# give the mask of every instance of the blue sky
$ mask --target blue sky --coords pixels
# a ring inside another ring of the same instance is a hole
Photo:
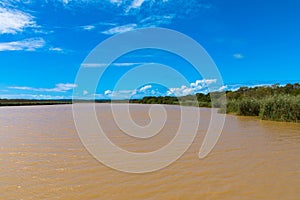
[[[281,84],[299,82],[300,68],[300,1],[296,0],[277,1],[271,0],[260,1],[254,0],[123,0],[0,0],[0,98],[33,98],[37,99],[58,98],[71,98],[73,89],[76,85],[74,81],[81,64],[92,49],[101,42],[116,34],[141,28],[154,27],[160,27],[172,29],[186,34],[202,45],[210,55],[216,64],[223,78],[224,83],[228,89],[236,88],[242,85]],[[132,96],[176,94],[183,95],[206,91],[206,86],[215,80],[203,80],[194,74],[186,62],[167,53],[155,50],[146,50],[126,55],[117,60],[107,72],[107,76],[95,94],[85,94],[93,95],[98,98],[125,98]],[[125,84],[121,90],[114,91],[114,84],[121,75],[138,65],[145,63],[162,63],[182,71],[189,81],[189,85],[181,85],[174,79],[170,78],[171,88],[166,88],[153,84],[142,85],[138,88],[133,88]]]

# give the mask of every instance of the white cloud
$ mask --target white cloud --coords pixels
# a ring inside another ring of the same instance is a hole
[[[36,27],[36,24],[33,16],[27,13],[14,9],[2,8],[0,6],[0,34],[16,34],[16,33],[24,31],[25,28],[32,27]]]
[[[152,86],[150,85],[146,85],[144,86],[138,90],[140,91],[138,92],[145,92],[147,90],[152,88]]]
[[[204,79],[202,80],[197,80],[193,83],[189,84],[191,85],[189,86],[182,85],[181,87],[177,88],[169,88],[169,90],[167,93],[167,95],[174,95],[179,96],[192,95],[201,92],[207,92],[208,90],[208,86],[217,82],[217,80],[215,79]]]
[[[58,47],[50,47],[49,50],[52,51],[62,52],[64,50]]]
[[[232,56],[237,59],[243,59],[244,57],[244,55],[239,53],[235,54]]]
[[[82,29],[85,30],[89,31],[94,29],[97,28],[93,25],[85,25],[87,26],[82,26]]]
[[[144,2],[146,0],[133,0],[130,6],[128,6],[125,12],[127,13],[132,9],[140,9],[140,8]]]
[[[140,20],[139,24],[140,23],[142,27],[146,27],[157,26],[165,24],[170,24],[175,17],[175,14],[171,14],[167,15],[153,15],[148,17],[141,20]]]
[[[118,4],[116,5],[119,6],[122,4],[122,0],[110,0],[110,3],[114,4]]]
[[[83,93],[83,95],[87,95],[89,92],[86,90],[84,90]]]
[[[225,91],[228,89],[228,86],[221,86],[218,91],[224,92]]]
[[[145,0],[134,0],[131,5],[131,8],[140,8],[141,7]]]
[[[115,27],[102,32],[104,34],[111,35],[121,33],[127,32],[133,30],[137,27],[137,24],[131,23],[133,24],[129,24]]]
[[[128,63],[114,63],[110,64],[110,66],[123,67],[128,67],[137,65],[152,64],[156,64],[154,63],[136,63],[130,62]],[[109,66],[109,64],[103,63],[84,63],[80,66],[89,68],[104,67]]]
[[[40,100],[47,99],[72,99],[72,97],[70,96],[62,96],[54,95],[56,96],[51,95],[35,94],[0,94],[0,99],[36,99]]]
[[[141,64],[139,63],[114,63],[111,65],[115,66],[120,67],[126,67]]]
[[[96,97],[101,97],[115,99],[129,99],[137,93],[137,91],[135,90],[123,90],[115,91],[107,90],[104,92],[104,96],[101,94],[96,95]]]
[[[103,93],[106,95],[108,95],[112,93],[112,91],[111,90],[107,90]]]
[[[205,79],[201,80],[196,80],[195,83],[191,83],[190,86],[194,88],[200,87],[201,88],[203,87],[217,82],[217,80],[215,79]]]
[[[91,68],[98,67],[103,67],[107,66],[107,64],[101,63],[84,63],[80,65],[82,66],[81,67]]]
[[[193,93],[193,89],[183,85],[184,86],[182,86],[179,88],[169,88],[169,92],[168,90],[167,95],[173,95],[171,94],[178,96],[183,96],[188,95]]]
[[[23,50],[28,51],[34,51],[37,49],[44,47],[45,43],[44,39],[40,38],[29,38],[31,39],[26,39],[18,41],[8,42],[4,42],[0,43],[0,51],[19,51]]]
[[[121,99],[138,98],[143,97],[149,95],[158,96],[162,96],[171,95],[180,96],[193,95],[201,92],[206,93],[210,92],[208,86],[213,84],[217,82],[217,80],[215,79],[204,79],[202,80],[198,80],[193,83],[187,86],[185,85],[180,86],[182,87],[174,88],[169,88],[168,91],[164,92],[161,91],[156,89],[151,85],[145,85],[142,87],[138,89],[132,90],[123,90],[115,91],[107,90],[102,94],[100,94],[96,97],[106,98]],[[216,89],[219,91],[226,89],[225,87],[221,87],[223,88]]]
[[[38,88],[23,86],[13,86],[9,87],[10,89],[23,90],[31,91],[46,92],[66,92],[73,89],[78,86],[76,84],[66,83],[58,83],[60,84],[55,84],[57,85],[53,88]]]

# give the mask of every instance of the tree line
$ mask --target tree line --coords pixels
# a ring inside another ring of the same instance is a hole
[[[153,104],[167,104],[206,107],[220,107],[220,112],[233,113],[244,116],[256,116],[262,119],[269,120],[293,122],[300,122],[300,86],[299,82],[294,84],[288,84],[284,86],[280,86],[278,83],[270,86],[246,87],[242,87],[235,91],[225,91],[227,103],[225,108],[222,108],[220,102],[217,100],[225,93],[218,92],[214,92],[206,94],[198,93],[195,95],[190,95],[179,97],[166,96],[158,97],[153,96],[145,97],[139,100],[133,100],[132,103]],[[214,96],[217,101],[211,102],[212,96]]]

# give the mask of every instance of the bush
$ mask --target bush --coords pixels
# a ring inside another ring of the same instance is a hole
[[[244,99],[240,101],[238,107],[238,113],[239,115],[248,116],[259,116],[260,110],[260,104],[259,100],[251,99]]]
[[[260,114],[261,118],[267,120],[285,121],[290,122],[299,122],[300,120],[300,97],[298,96],[281,95],[279,96],[266,98],[262,103],[262,106]]]
[[[300,96],[280,95],[272,96],[266,97],[260,100],[247,98],[240,100],[232,100],[227,103],[227,113],[236,113],[243,116],[260,116],[261,119],[266,120],[282,121],[291,122],[300,122]],[[224,112],[222,109],[220,112]]]

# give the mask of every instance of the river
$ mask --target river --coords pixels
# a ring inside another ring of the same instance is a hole
[[[300,199],[300,124],[263,121],[250,117],[226,116],[226,122],[221,137],[212,152],[205,159],[199,159],[198,154],[210,117],[210,109],[200,108],[201,118],[198,133],[193,143],[186,153],[178,160],[166,168],[154,172],[143,174],[130,174],[114,170],[98,162],[84,147],[79,138],[74,124],[71,105],[56,105],[49,106],[0,107],[0,199],[7,200],[24,199],[69,199],[75,200],[92,199],[164,199],[220,199],[224,200],[243,199],[276,199],[295,200]],[[114,122],[108,104],[100,104],[96,106],[98,120],[103,123],[109,138],[119,146],[128,150],[138,152],[152,151],[161,147],[174,137],[174,132],[178,126],[180,110],[178,106],[165,106],[167,112],[170,116],[162,133],[148,140],[139,140],[123,135]],[[149,105],[132,105],[132,117],[138,124],[143,125],[149,123]]]

